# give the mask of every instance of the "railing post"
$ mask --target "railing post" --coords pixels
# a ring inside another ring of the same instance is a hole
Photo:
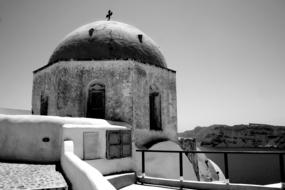
[[[180,175],[180,181],[183,181],[183,161],[182,152],[179,152],[179,161]]]
[[[284,167],[284,165],[283,155],[281,152],[279,155],[279,161],[280,171],[280,175],[281,183],[285,183]]]
[[[224,159],[225,173],[225,177],[227,181],[228,182],[229,182],[229,178],[228,163],[228,153],[224,153]]]
[[[145,176],[145,152],[146,151],[142,150],[142,178],[146,177]]]

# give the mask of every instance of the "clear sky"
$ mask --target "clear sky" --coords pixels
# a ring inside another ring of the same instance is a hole
[[[285,0],[279,0],[150,0],[115,0],[111,1],[105,0],[0,0],[0,107],[31,109],[32,77],[32,71],[46,64],[54,49],[64,36],[81,25],[94,21],[105,19],[106,14],[109,8],[114,12],[112,19],[134,25],[150,36],[160,47],[166,59],[168,67],[177,71],[178,127],[179,131],[212,124],[246,124],[250,122],[280,125],[285,125]]]

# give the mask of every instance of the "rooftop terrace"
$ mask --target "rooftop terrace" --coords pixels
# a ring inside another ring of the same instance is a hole
[[[28,164],[10,163],[6,163],[0,162],[0,190],[14,189],[18,190],[29,189],[48,189],[67,190],[67,184],[60,172],[56,172],[55,165],[48,165]]]

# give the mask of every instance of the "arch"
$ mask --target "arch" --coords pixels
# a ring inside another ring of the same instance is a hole
[[[93,118],[97,118],[104,119],[105,117],[105,85],[101,83],[91,83],[88,88],[87,97],[87,104],[86,113],[86,117]]]
[[[161,96],[157,88],[151,86],[149,92],[149,120],[150,130],[162,130],[161,119]]]
[[[157,85],[153,84],[149,87],[149,92],[150,94],[155,92],[159,93],[159,89]]]

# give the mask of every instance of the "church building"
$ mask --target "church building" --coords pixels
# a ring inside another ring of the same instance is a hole
[[[56,189],[63,189],[70,188],[76,190],[82,189],[91,190],[115,190],[140,182],[149,177],[169,179],[166,183],[173,182],[178,179],[176,186],[184,186],[183,180],[200,181],[208,181],[225,179],[220,169],[206,159],[206,155],[182,154],[182,150],[196,150],[196,145],[194,139],[177,139],[177,123],[176,72],[168,68],[164,57],[159,48],[151,38],[141,31],[133,26],[119,22],[107,20],[108,21],[98,21],[79,27],[65,37],[54,50],[47,64],[33,71],[32,111],[33,115],[0,115],[0,159],[7,162],[5,168],[11,162],[20,163],[25,162],[37,164],[50,164],[49,167],[54,167],[53,172],[61,176],[61,185],[55,184]],[[19,186],[28,189],[34,189],[35,185],[44,189],[50,186],[31,178],[32,183]],[[148,153],[159,150],[178,151],[180,154]],[[12,183],[0,184],[7,190],[16,185]],[[44,172],[43,182],[48,181],[50,173]],[[10,176],[5,176],[4,181],[10,180]],[[22,170],[20,166],[16,173]],[[56,175],[52,174],[54,180]]]
[[[176,72],[168,68],[164,57],[159,48],[151,38],[141,31],[133,26],[123,23],[115,21],[98,21],[80,27],[67,35],[59,45],[55,49],[46,65],[34,71],[33,82],[32,109],[33,114],[40,115],[47,115],[77,117],[98,118],[114,121],[121,121],[129,123],[135,135],[140,131],[145,131],[149,132],[153,131],[169,135],[176,136],[177,131],[176,88]]]

